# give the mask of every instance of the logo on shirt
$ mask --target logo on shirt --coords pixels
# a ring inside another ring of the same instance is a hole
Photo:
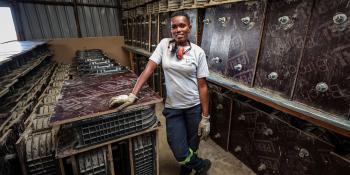
[[[194,63],[194,58],[189,56],[188,56],[184,58],[185,64],[190,64]]]

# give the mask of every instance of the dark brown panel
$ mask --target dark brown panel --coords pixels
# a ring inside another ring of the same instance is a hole
[[[257,109],[249,104],[243,102],[235,101],[234,114],[232,119],[229,151],[258,174],[304,175],[315,174],[321,174],[328,162],[329,158],[328,153],[334,150],[334,146],[316,138],[315,136],[308,134],[300,130],[281,120],[276,116],[272,114],[268,114]]]
[[[344,157],[342,157],[333,152],[330,152],[326,158],[327,164],[324,168],[321,174],[324,175],[331,175],[329,174],[336,175],[345,175],[349,174],[350,170],[350,160]]]
[[[208,65],[210,70],[221,74],[224,74],[226,70],[227,61],[230,41],[233,30],[232,26],[233,22],[232,17],[235,12],[234,11],[233,6],[232,4],[228,4],[226,5],[218,6],[213,13],[215,17],[214,18],[210,25],[214,25],[213,30],[209,35],[212,35],[210,47],[210,52],[208,55]]]
[[[216,8],[206,8],[205,11],[205,16],[203,20],[204,21],[198,21],[202,23],[203,23],[203,31],[201,43],[201,47],[204,51],[206,54],[207,58],[209,58],[210,52],[210,45],[211,45],[214,28],[214,23],[213,23],[215,19],[215,14]]]
[[[303,132],[288,125],[281,125],[276,129],[278,129],[281,140],[280,140],[283,146],[285,159],[281,163],[281,170],[288,170],[288,174],[287,172],[286,175],[302,174],[323,174],[323,169],[327,164],[327,160],[326,156],[330,153],[329,152],[334,150],[334,147],[318,139],[314,136]]]
[[[125,44],[129,44],[129,40],[128,36],[129,38],[128,31],[128,19],[123,19],[122,22],[123,32],[124,40]]]
[[[137,19],[136,18],[132,18],[132,25],[131,23],[132,27],[132,46],[137,46],[137,41],[136,43],[137,37],[137,25],[136,27],[137,23]]]
[[[211,131],[210,133],[213,140],[224,149],[227,150],[228,148],[229,130],[231,117],[231,113],[233,102],[231,98],[225,95],[212,90],[211,89],[210,96],[210,103],[211,125]]]
[[[154,91],[158,93],[160,96],[161,94],[161,83],[162,85],[161,78],[161,66],[157,66],[157,67],[153,74],[154,78]]]
[[[294,98],[298,101],[319,108],[328,112],[333,113],[349,118],[350,114],[350,18],[350,0],[338,0],[332,1],[322,0],[318,0],[315,5],[311,21],[309,34],[306,42],[306,46],[300,68],[296,85],[296,91]],[[347,15],[347,20],[345,19]]]
[[[138,47],[142,47],[141,42],[142,42],[143,34],[144,30],[143,32],[143,28],[142,21],[143,23],[143,18],[144,17],[141,16],[137,17],[136,32],[137,32],[136,35],[136,44],[137,42],[136,46]]]
[[[230,136],[229,151],[233,154],[246,165],[249,167],[255,167],[256,163],[253,151],[253,140],[256,122],[257,118],[259,117],[260,113],[253,109],[248,107],[241,102],[235,101],[231,121]]]
[[[159,14],[159,36],[160,40],[164,38],[171,38],[171,26],[170,15],[167,11],[166,13],[163,13]]]
[[[151,19],[151,52],[154,51],[158,43],[158,14],[152,14]]]
[[[251,87],[256,62],[259,50],[263,26],[264,16],[265,16],[266,0],[261,1],[252,1],[248,3],[244,2],[238,3],[233,6],[235,13],[232,15],[233,19],[233,25],[232,23],[233,32],[231,35],[227,65],[227,69],[225,75],[234,80],[245,84]]]
[[[148,42],[149,44],[149,15],[145,15],[144,17],[143,15],[143,20],[142,24],[143,28],[143,36],[142,47],[146,50],[148,50],[149,46]]]
[[[131,91],[137,79],[137,75],[128,71],[127,73],[123,73],[97,76],[79,77],[71,80],[65,81],[61,91],[61,97],[58,102],[50,119],[50,123],[62,123],[70,121],[80,120],[88,116],[92,117],[98,115],[108,112],[113,112],[113,109],[109,108],[109,100],[113,97],[118,95],[129,94]],[[138,96],[138,100],[131,106],[140,106],[157,101],[161,100],[159,96],[147,86],[144,86]]]
[[[290,97],[295,79],[297,74],[298,64],[300,59],[306,33],[308,26],[308,22],[310,18],[313,1],[311,0],[306,1],[302,0],[272,0],[268,2],[264,33],[257,69],[255,81],[255,86],[262,88],[272,90],[279,93],[282,97]]]
[[[132,37],[133,33],[132,30],[133,32],[133,20],[134,19],[130,18],[128,20],[128,28],[127,32],[128,38],[128,44],[131,45],[132,45],[133,35]]]

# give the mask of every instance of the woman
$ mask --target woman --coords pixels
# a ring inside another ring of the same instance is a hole
[[[202,139],[206,139],[210,131],[209,115],[208,110],[208,90],[206,82],[206,78],[209,74],[205,53],[199,46],[189,42],[188,35],[191,30],[190,20],[188,15],[182,12],[174,12],[171,17],[171,30],[172,38],[166,38],[161,40],[156,49],[151,56],[147,66],[138,79],[131,93],[124,101],[123,107],[131,104],[136,100],[136,96],[143,85],[151,75],[156,68],[158,64],[162,63],[165,77],[167,96],[163,113],[166,119],[166,127],[168,143],[175,157],[181,166],[180,175],[190,174],[194,169],[198,175],[206,174],[211,165],[210,161],[199,158],[196,153],[199,143],[199,135]],[[113,97],[110,104],[112,106],[116,103],[120,103],[120,97]]]

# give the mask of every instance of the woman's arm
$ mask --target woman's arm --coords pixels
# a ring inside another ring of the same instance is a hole
[[[157,66],[157,65],[154,61],[150,60],[149,60],[144,71],[141,74],[137,80],[137,81],[132,91],[132,95],[133,94],[137,96],[138,93],[141,89],[143,85],[148,79],[152,74],[156,68]]]
[[[198,83],[198,86],[200,99],[202,110],[202,115],[206,117],[209,115],[209,111],[208,109],[209,103],[208,86],[207,88],[206,78],[199,78],[197,79]]]

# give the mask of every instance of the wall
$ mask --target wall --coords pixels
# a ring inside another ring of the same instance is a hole
[[[119,36],[121,32],[120,29],[120,9],[117,1],[111,0],[98,1],[98,0],[91,1],[83,0],[8,0],[8,6],[11,6],[16,23],[17,32],[20,40],[52,39],[57,38],[99,37],[102,36]]]
[[[53,59],[60,63],[71,63],[74,58],[76,50],[87,49],[102,49],[107,55],[123,65],[130,66],[130,63],[127,54],[123,51],[122,47],[124,44],[124,36],[116,36],[114,37],[102,37],[80,38],[74,38],[54,39],[49,42],[51,50],[55,53]]]

